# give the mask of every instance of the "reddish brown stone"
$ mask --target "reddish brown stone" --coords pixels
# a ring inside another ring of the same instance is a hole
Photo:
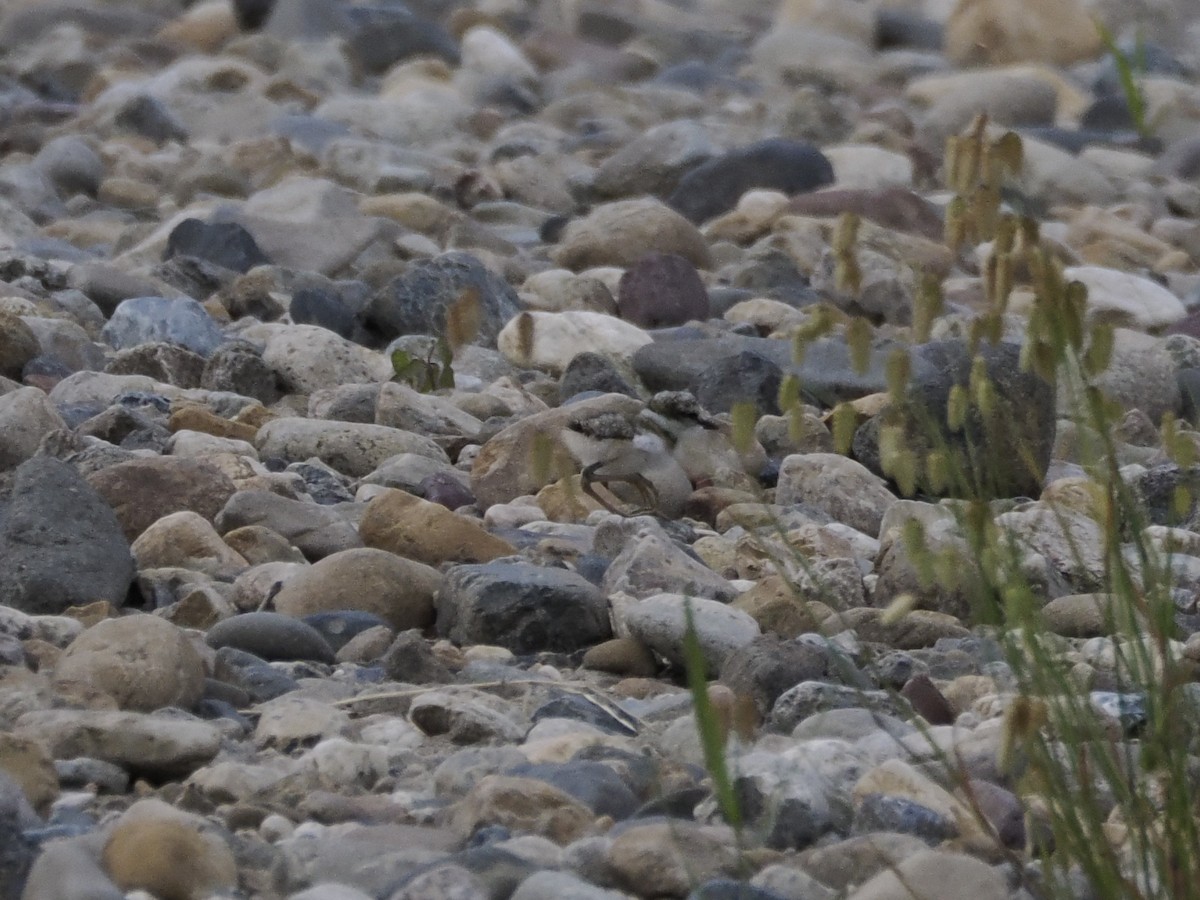
[[[879,189],[834,189],[799,195],[793,198],[789,205],[790,211],[802,215],[832,217],[851,212],[885,227],[938,240],[943,236],[944,226],[942,217],[934,205],[909,190],[897,187]]]

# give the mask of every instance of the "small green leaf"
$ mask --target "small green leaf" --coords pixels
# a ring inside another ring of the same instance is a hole
[[[898,400],[903,397],[907,387],[911,371],[911,360],[907,352],[902,348],[898,348],[889,355],[886,366],[886,378],[889,391],[894,399]]]
[[[864,375],[868,370],[870,363],[872,332],[870,324],[864,319],[860,317],[854,317],[845,328],[845,336],[850,354],[852,367],[857,374]]]
[[[858,425],[858,415],[855,409],[848,403],[842,403],[834,408],[831,418],[832,432],[835,452],[846,455],[850,452],[854,435]]]
[[[415,360],[411,354],[402,349],[395,349],[391,355],[391,361],[394,373],[399,377],[405,377],[410,370]]]
[[[750,401],[740,401],[733,403],[730,410],[732,421],[732,442],[736,450],[740,453],[746,453],[752,445],[755,438],[755,427],[758,417],[757,405]]]
[[[551,466],[554,453],[553,445],[549,436],[541,431],[534,433],[531,450],[531,469],[535,483],[542,485],[552,482]]]
[[[684,599],[685,630],[682,648],[688,685],[693,700],[694,710],[705,762],[705,767],[713,781],[714,793],[719,807],[726,820],[736,831],[742,827],[742,815],[725,757],[724,737],[720,723],[709,699],[707,681],[707,667],[697,634],[691,602]]]
[[[789,373],[783,377],[780,385],[778,401],[780,409],[785,412],[791,412],[800,405],[800,394],[801,390],[799,378],[793,374]]]

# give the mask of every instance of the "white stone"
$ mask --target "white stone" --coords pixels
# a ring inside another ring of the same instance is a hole
[[[353,343],[322,327],[309,325],[273,325],[250,328],[244,336],[251,340],[264,339],[263,361],[278,373],[286,391],[307,394],[332,386],[356,383],[387,382],[394,374],[391,363],[385,356]]]
[[[53,403],[43,391],[33,387],[24,387],[0,397],[0,469],[14,468],[35,454],[42,439],[47,433],[67,427]]]
[[[676,664],[684,663],[683,648],[687,625],[686,607],[690,606],[695,630],[706,664],[711,672],[716,672],[729,654],[754,640],[761,633],[758,623],[748,614],[718,601],[665,593],[651,596],[643,600],[614,604],[613,615],[618,619],[614,631],[635,637]]]
[[[545,369],[556,375],[561,373],[578,353],[589,351],[623,359],[629,359],[637,349],[652,342],[652,338],[641,328],[608,315],[578,310],[554,313],[525,312],[512,319],[499,333],[497,341],[498,348],[505,358],[516,365]],[[520,335],[523,328],[528,328],[532,337],[528,347],[521,347]]]
[[[1066,268],[1064,274],[1066,278],[1083,283],[1088,289],[1088,310],[1091,315],[1108,319],[1115,317],[1134,327],[1148,329],[1165,327],[1186,317],[1186,310],[1182,302],[1168,290],[1147,278],[1130,273],[1099,266],[1086,265]]]
[[[207,457],[215,453],[228,453],[257,460],[258,456],[257,450],[249,442],[231,438],[226,438],[201,432],[184,429],[173,434],[167,443],[165,450],[167,454],[179,456]]]
[[[908,156],[871,145],[841,145],[822,149],[834,168],[835,187],[847,189],[876,189],[895,186],[910,187],[913,180],[913,164]]]

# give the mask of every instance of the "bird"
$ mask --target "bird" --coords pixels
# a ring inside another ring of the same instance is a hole
[[[577,415],[569,420],[562,434],[563,443],[581,467],[581,489],[608,510],[621,515],[657,513],[669,519],[680,516],[696,483],[724,482],[748,478],[744,460],[732,447],[727,424],[705,412],[692,393],[685,391],[666,391],[655,394],[644,407],[632,415],[610,412]],[[632,512],[621,510],[596,490],[596,485],[603,485],[612,493],[614,485],[627,485],[640,503]]]

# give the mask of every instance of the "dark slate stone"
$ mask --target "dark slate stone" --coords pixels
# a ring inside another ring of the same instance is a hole
[[[271,261],[258,245],[253,236],[242,225],[232,222],[207,223],[199,219],[191,218],[182,221],[171,231],[163,259],[191,255],[239,273],[245,273],[256,266],[270,264]]]
[[[5,772],[0,769],[0,900],[20,900],[27,876],[36,854],[36,842],[28,838],[23,832],[23,826],[36,819],[19,785]]]
[[[650,81],[655,84],[701,93],[714,89],[742,93],[752,92],[754,86],[752,82],[734,77],[730,73],[730,68],[706,61],[692,59],[663,68]]]
[[[1171,175],[1184,179],[1192,179],[1200,175],[1200,133],[1193,133],[1171,142],[1155,164],[1154,168],[1155,174]]]
[[[26,659],[23,643],[16,636],[0,633],[0,667],[17,666],[26,666]]]
[[[611,563],[611,559],[592,553],[587,553],[579,557],[576,561],[576,569],[577,573],[596,586],[600,585],[608,568]]]
[[[152,342],[164,342],[177,345],[205,357],[210,356],[223,341],[222,330],[199,302],[189,298],[141,297],[122,301],[102,330],[102,338],[116,349],[121,350]]]
[[[688,894],[687,900],[787,900],[782,896],[775,892],[755,886],[747,882],[724,878],[716,878],[708,881]]]
[[[829,809],[816,809],[808,796],[797,797],[766,790],[764,784],[754,777],[737,777],[734,783],[734,793],[745,821],[765,830],[765,844],[772,849],[802,849],[809,846],[831,828]]]
[[[268,127],[271,131],[284,137],[294,144],[308,151],[311,155],[319,157],[331,142],[351,134],[350,128],[345,124],[303,114],[283,115],[272,121]]]
[[[694,392],[702,407],[714,413],[729,412],[736,403],[752,402],[759,415],[779,415],[778,397],[782,379],[782,369],[776,362],[752,351],[745,351],[719,360],[704,370],[696,380]]]
[[[643,328],[658,328],[680,325],[693,320],[706,321],[710,314],[710,305],[706,289],[695,266],[685,258],[674,254],[654,253],[645,256],[624,272],[620,280],[617,303],[620,317]]]
[[[232,0],[236,19],[240,28],[246,31],[253,31],[259,29],[265,23],[275,4],[275,0]]]
[[[423,478],[418,487],[418,495],[430,502],[437,503],[451,510],[455,510],[475,503],[475,498],[471,491],[460,479],[446,472],[436,472]]]
[[[943,49],[944,34],[941,24],[917,13],[901,9],[881,9],[876,12],[876,46],[880,49],[895,49],[899,48],[939,52]]]
[[[72,374],[76,370],[55,357],[44,355],[37,355],[26,362],[21,371],[20,378],[27,384],[32,384],[31,379],[52,379],[56,382]]]
[[[123,795],[128,789],[130,780],[127,772],[121,766],[104,760],[88,757],[78,757],[71,759],[55,761],[54,766],[61,786],[65,789],[85,790],[90,784],[98,787],[100,793]],[[74,815],[81,815],[85,811],[75,808]]]
[[[121,130],[131,132],[159,144],[171,141],[185,143],[189,136],[185,124],[160,99],[144,94],[139,94],[125,103],[114,117],[114,124]]]
[[[817,713],[835,709],[864,708],[901,718],[907,717],[910,713],[905,701],[896,699],[888,692],[866,688],[858,685],[851,686],[819,681],[809,681],[800,683],[784,692],[776,701],[767,719],[766,729],[775,733],[790,733],[800,722]]]
[[[438,684],[449,683],[454,680],[453,674],[434,654],[431,647],[418,630],[408,630],[397,635],[380,661],[385,675],[389,680],[412,684]]]
[[[231,617],[215,624],[207,631],[206,642],[213,648],[233,647],[256,655],[265,660],[311,660],[331,664],[335,661],[334,652],[321,634],[302,620],[272,612],[250,612]]]
[[[402,8],[394,7],[384,10],[377,7],[367,14],[358,16],[361,20],[348,39],[349,52],[365,73],[381,74],[398,62],[416,56],[437,56],[456,67],[460,61],[459,48],[452,35],[440,24],[419,17]],[[362,10],[351,8],[351,15]]]
[[[134,560],[116,514],[95,490],[69,465],[51,457],[37,456],[17,467],[11,495],[0,511],[0,603],[33,614],[59,614],[69,607],[103,600],[122,607],[135,573]]]
[[[1118,47],[1132,63],[1139,76],[1162,75],[1174,78],[1185,78],[1191,75],[1187,68],[1170,50],[1154,42],[1125,39],[1118,41]],[[1098,62],[1093,74],[1092,91],[1099,95],[1123,94],[1120,75],[1115,58],[1110,54],[1105,54]]]
[[[805,142],[774,138],[738,148],[722,156],[704,163],[684,175],[667,203],[695,223],[703,222],[734,208],[745,191],[756,188],[772,189],[791,194],[814,190],[834,181],[832,164],[818,148]]]
[[[152,276],[192,298],[203,302],[216,293],[231,287],[239,274],[214,263],[196,257],[178,256],[160,263],[151,270]]]
[[[378,626],[390,627],[385,619],[369,612],[346,610],[346,611],[314,613],[301,619],[322,635],[335,653],[354,637],[365,631]]]
[[[1163,140],[1152,135],[1139,135],[1131,125],[1102,129],[1099,122],[1096,127],[1074,129],[1055,126],[1037,126],[1019,129],[1020,134],[1057,146],[1076,155],[1091,145],[1131,150],[1155,156],[1163,152]],[[1046,216],[1048,208],[1042,198],[1022,194],[1012,185],[1001,188],[1002,200],[1016,211],[1026,215]]]
[[[720,682],[736,693],[751,696],[761,711],[769,710],[783,693],[801,682],[823,678],[826,674],[828,661],[820,649],[809,644],[783,639],[773,634],[764,634],[729,654],[721,665]]]
[[[206,360],[201,355],[176,344],[160,342],[144,343],[118,353],[109,359],[103,369],[106,373],[122,375],[144,375],[174,386],[187,389],[199,388]]]
[[[1176,376],[1182,399],[1182,417],[1194,425],[1200,423],[1200,368],[1179,369]]]
[[[251,653],[229,646],[218,649],[215,658],[213,676],[215,680],[227,683],[243,691],[256,703],[262,703],[299,689],[299,684],[295,679],[273,667],[266,661]]]
[[[239,706],[224,700],[210,697],[203,697],[194,708],[194,713],[199,717],[206,720],[227,720],[239,727],[242,736],[251,734],[254,729],[254,723],[248,718],[239,713]],[[244,696],[244,705],[249,705],[253,702],[248,694],[241,692]]]
[[[587,647],[611,637],[607,599],[596,587],[575,573],[523,563],[498,562],[479,565],[460,565],[450,569],[437,598],[437,633],[462,644],[488,644],[502,646],[518,654],[545,651],[569,652]]]
[[[203,389],[211,391],[226,391],[254,398],[266,405],[274,404],[282,394],[276,373],[262,358],[260,351],[251,343],[239,340],[229,342],[216,349],[209,357],[201,374],[200,385]]]
[[[296,462],[288,465],[285,471],[299,475],[303,480],[307,494],[321,506],[354,501],[354,493],[350,488],[352,481],[329,467],[316,462]]]
[[[589,807],[597,815],[607,815],[618,821],[628,818],[638,809],[639,801],[614,770],[602,762],[590,761],[571,761],[564,763],[528,763],[516,766],[507,773],[512,776],[539,779],[570,795]]]
[[[559,400],[564,401],[579,394],[590,391],[601,393],[618,393],[633,397],[637,397],[637,391],[624,377],[609,357],[590,351],[585,351],[575,355],[568,364],[559,381]]]
[[[733,287],[751,291],[756,296],[765,296],[798,308],[802,308],[820,301],[822,297],[811,287],[808,277],[800,271],[794,259],[780,250],[769,248],[754,252],[747,260],[732,269],[730,281]]]
[[[971,778],[966,787],[972,799],[972,806],[977,808],[993,828],[1004,846],[1014,849],[1024,849],[1026,842],[1026,831],[1024,809],[1019,798],[1011,792],[991,782]]]
[[[508,851],[491,845],[478,847],[466,849],[450,855],[441,863],[460,866],[475,875],[483,884],[490,898],[506,898],[511,896],[520,884],[541,867]]]
[[[293,322],[297,324],[308,324],[323,327],[349,340],[353,340],[357,329],[357,321],[353,313],[335,292],[312,288],[302,288],[293,294],[289,310]]]
[[[973,496],[989,498],[1038,497],[1048,467],[1056,429],[1055,391],[1051,385],[1032,372],[1021,371],[1019,344],[982,344],[978,351],[986,363],[987,375],[995,386],[996,408],[986,415],[972,405],[962,431],[951,432],[947,424],[947,406],[952,387],[968,385],[973,359],[966,344],[958,341],[940,341],[913,347],[911,374],[904,401],[890,406],[886,414],[866,422],[854,436],[854,457],[878,474],[885,475],[878,457],[878,430],[889,426],[901,429],[903,445],[913,449],[918,458],[918,491],[936,496]],[[959,482],[943,486],[928,483],[922,462],[929,451],[944,448],[950,451],[953,469],[966,478],[968,490]]]
[[[494,348],[498,332],[522,309],[517,294],[507,282],[487,269],[477,257],[465,252],[452,252],[430,259],[416,262],[376,293],[362,314],[364,325],[381,343],[406,334],[442,335],[445,329],[447,311],[469,288],[477,291],[479,306],[479,332],[476,342]]]
[[[748,351],[761,355],[779,365],[784,372],[798,375],[804,401],[830,407],[844,401],[887,390],[886,361],[896,345],[882,344],[873,347],[866,372],[860,374],[853,365],[847,345],[839,338],[823,339],[808,345],[800,362],[794,362],[792,342],[783,340],[737,336],[717,338],[688,338],[676,340],[659,340],[638,349],[633,356],[633,369],[649,390],[695,390],[699,378],[706,369],[723,359]]]
[[[1184,318],[1168,326],[1164,333],[1168,335],[1181,334],[1200,339],[1200,309],[1196,309],[1194,305],[1189,305],[1187,301],[1193,299],[1200,299],[1200,295],[1193,291],[1192,295],[1185,299],[1185,304],[1190,310]]]
[[[537,722],[546,718],[562,718],[578,720],[594,726],[610,733],[631,736],[635,736],[638,732],[636,721],[629,717],[609,710],[583,695],[571,693],[566,693],[549,700],[533,711],[530,721]]]
[[[1118,93],[1098,96],[1081,114],[1079,123],[1081,128],[1093,131],[1114,131],[1133,130],[1136,124],[1126,98]]]
[[[544,220],[540,227],[538,232],[540,242],[548,244],[553,244],[558,243],[566,227],[570,221],[570,217],[565,215],[555,215]]]
[[[954,723],[954,713],[947,699],[926,674],[917,674],[906,682],[900,693],[912,706],[930,725],[950,725]]]
[[[958,830],[954,822],[941,813],[905,797],[872,793],[864,796],[855,812],[853,827],[854,833],[895,832],[914,835],[933,846],[956,835]]]
[[[172,435],[164,422],[156,421],[145,411],[114,404],[79,425],[76,430],[79,435],[99,438],[111,444],[128,449],[154,449],[161,452]]]
[[[700,786],[689,786],[665,793],[648,801],[636,810],[630,817],[640,819],[663,817],[693,820],[696,807],[712,794],[708,789]]]
[[[789,210],[802,215],[832,217],[851,212],[885,227],[923,236],[941,242],[944,232],[944,218],[938,207],[915,192],[901,187],[887,187],[875,189],[829,189],[793,197],[789,204]]]

